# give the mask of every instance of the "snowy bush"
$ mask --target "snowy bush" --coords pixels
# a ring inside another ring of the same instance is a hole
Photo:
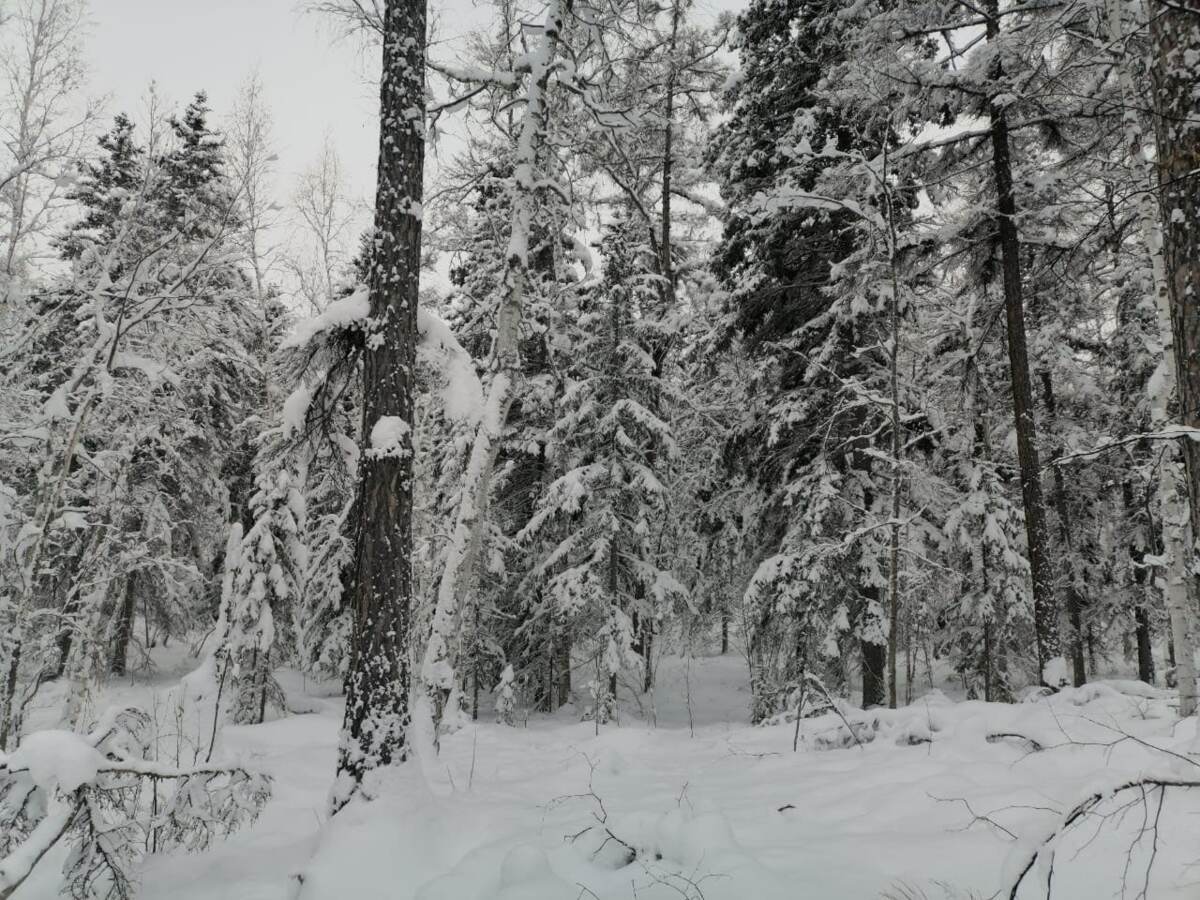
[[[513,666],[507,665],[502,673],[500,682],[496,689],[496,706],[497,720],[501,723],[510,726],[514,724],[514,716],[516,705],[516,700],[513,688],[514,675]]]
[[[175,767],[146,758],[149,718],[138,709],[123,709],[109,715],[88,735],[50,729],[31,733],[13,753],[0,755],[0,898],[10,897],[48,853],[60,846],[66,848],[62,869],[61,893],[76,900],[123,900],[133,896],[137,878],[136,865],[144,853],[178,848],[193,851],[205,849],[214,837],[221,837],[254,820],[270,793],[269,777],[236,765],[202,764]]]

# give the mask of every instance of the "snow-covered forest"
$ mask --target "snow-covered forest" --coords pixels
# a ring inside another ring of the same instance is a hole
[[[199,85],[179,102],[146,81],[144,99],[102,96],[85,59],[91,32],[115,13],[105,0],[0,0],[0,900],[253,900],[801,900],[1185,900],[1200,897],[1200,752],[1196,664],[1200,626],[1200,0],[739,0],[721,11],[692,0],[488,0],[463,9],[417,0],[305,0],[263,47],[306,27],[368,59],[378,160],[361,203],[331,135],[303,147],[281,141],[271,85],[245,60],[210,51],[211,77],[250,72],[224,108]],[[282,152],[314,161],[299,174],[283,172]]]

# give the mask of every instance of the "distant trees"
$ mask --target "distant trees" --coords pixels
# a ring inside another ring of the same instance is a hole
[[[73,195],[83,215],[56,243],[71,271],[35,293],[7,376],[21,399],[20,416],[6,425],[7,478],[19,497],[14,509],[19,525],[5,554],[5,587],[0,609],[6,632],[0,714],[0,742],[11,739],[25,705],[44,679],[65,673],[72,681],[64,714],[70,722],[88,715],[90,687],[111,667],[124,671],[134,615],[141,615],[148,640],[152,628],[178,634],[202,623],[207,613],[206,586],[217,565],[226,517],[245,503],[239,430],[263,399],[261,355],[266,315],[238,263],[235,248],[237,201],[223,170],[221,138],[209,128],[207,103],[199,94],[181,116],[157,125],[146,146],[138,143],[131,121],[121,115],[101,141],[102,155],[84,169]]]
[[[1185,712],[1195,707],[1196,598],[1191,590],[1200,460],[1186,430],[1200,426],[1197,200],[1196,16],[1188,6],[1097,3],[946,8],[914,0],[850,6],[819,0],[753,0],[738,19],[702,26],[690,4],[590,0],[529,11],[507,0],[456,60],[425,58],[425,11],[417,0],[312,3],[383,43],[380,167],[373,229],[360,238],[333,144],[327,141],[292,196],[294,232],[285,241],[263,85],[248,81],[222,134],[202,94],[172,117],[152,109],[146,127],[118,114],[93,153],[75,46],[83,8],[75,0],[20,0],[0,30],[12,103],[0,110],[0,270],[5,336],[0,357],[0,746],[11,746],[44,683],[64,679],[63,721],[86,726],[99,679],[143,666],[154,644],[207,632],[224,715],[251,723],[285,707],[273,670],[283,663],[345,682],[348,699],[335,808],[363,789],[372,773],[496,698],[501,720],[581,702],[599,722],[615,708],[617,691],[653,710],[654,671],[663,652],[738,649],[749,663],[755,720],[798,708],[814,675],[867,706],[902,703],[933,672],[954,672],[966,694],[998,701],[1092,677],[1124,654],[1150,679],[1161,647]],[[424,142],[446,116],[467,116],[467,138],[424,187]],[[449,260],[445,292],[419,271]],[[74,221],[49,227],[61,200]]]

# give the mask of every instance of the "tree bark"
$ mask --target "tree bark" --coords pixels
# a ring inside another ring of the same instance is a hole
[[[1149,618],[1145,608],[1140,605],[1134,608],[1135,624],[1135,631],[1139,679],[1148,684],[1153,684],[1155,679],[1151,632]]]
[[[113,642],[111,650],[110,671],[113,676],[124,676],[128,669],[128,649],[133,633],[133,622],[135,598],[135,575],[131,572],[126,578],[123,587],[123,596],[118,612],[118,620],[115,625]]]
[[[862,688],[862,705],[864,709],[876,706],[882,706],[886,701],[886,678],[887,648],[885,644],[862,638],[860,640]],[[878,605],[879,589],[873,586],[863,586],[864,605]]]
[[[345,717],[338,766],[340,787],[333,800],[335,811],[362,789],[363,779],[371,770],[405,760],[410,678],[408,651],[412,596],[413,384],[420,261],[422,188],[424,145],[426,7],[424,0],[386,0],[384,19],[378,175],[370,288],[371,326],[364,355],[363,451],[356,526],[355,573],[349,596],[354,620]],[[372,431],[385,417],[404,423],[392,441],[374,441]]]
[[[1083,600],[1079,592],[1072,524],[1062,469],[1060,465],[1053,465],[1053,498],[1059,522],[1059,534],[1062,547],[1066,549],[1070,561],[1064,574],[1067,580],[1065,592],[1070,629],[1069,648],[1072,666],[1073,686],[1079,687],[1086,683],[1086,668],[1085,663],[1082,618]],[[1048,371],[1041,371],[1041,378],[1048,422],[1047,427],[1053,430],[1057,415],[1057,408],[1051,375]],[[1052,464],[1061,454],[1061,443],[1057,440],[1050,456]]]
[[[862,657],[862,705],[864,709],[883,705],[885,701],[885,680],[886,646],[862,639],[860,645]]]
[[[1015,219],[1016,212],[1008,122],[1005,108],[993,100],[989,105],[990,135],[993,154],[992,164],[997,206],[997,224],[1001,254],[1010,374],[1020,477],[1033,593],[1034,619],[1039,681],[1045,681],[1045,664],[1059,653],[1056,603],[1054,598],[1048,532],[1040,473],[1040,466],[1026,336],[1019,237]],[[999,0],[988,0],[986,34],[988,42],[995,42],[1000,36]],[[1001,59],[997,53],[991,77],[998,92],[1003,74]]]
[[[1150,5],[1159,198],[1162,207],[1164,276],[1174,344],[1174,363],[1182,426],[1200,428],[1200,176],[1200,95],[1196,91],[1197,77],[1194,56],[1200,52],[1200,3],[1195,0],[1168,3],[1157,0]],[[1196,712],[1195,611],[1185,588],[1168,575],[1168,604],[1175,647],[1181,716],[1189,716]],[[1192,539],[1200,533],[1200,442],[1185,440],[1181,442],[1186,477]],[[1164,534],[1172,525],[1166,519],[1178,514],[1169,465],[1164,470],[1165,500],[1175,500],[1176,510],[1170,512],[1164,503]]]

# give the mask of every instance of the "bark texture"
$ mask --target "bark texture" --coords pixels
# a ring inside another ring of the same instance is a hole
[[[335,807],[362,790],[364,779],[371,770],[405,760],[410,676],[408,653],[412,591],[412,391],[420,260],[422,179],[424,151],[424,68],[426,16],[425,0],[387,0],[384,19],[378,174],[370,297],[371,315],[364,356],[363,452],[357,511],[354,578],[349,594],[354,620],[344,728],[339,754],[339,786],[335,793]],[[383,418],[404,423],[396,440],[373,440],[373,432]]]
[[[1192,428],[1200,427],[1200,97],[1197,68],[1200,57],[1200,0],[1181,0],[1151,3],[1151,29],[1159,191],[1164,226],[1162,246],[1166,300],[1169,307],[1181,425]],[[1168,608],[1175,645],[1181,716],[1196,712],[1196,674],[1194,660],[1195,612],[1181,573],[1168,572]],[[1194,440],[1181,441],[1185,471],[1192,540],[1200,531],[1200,443]],[[1164,535],[1172,531],[1178,544],[1183,522],[1169,461],[1164,466]],[[1185,543],[1177,552],[1187,552]]]

